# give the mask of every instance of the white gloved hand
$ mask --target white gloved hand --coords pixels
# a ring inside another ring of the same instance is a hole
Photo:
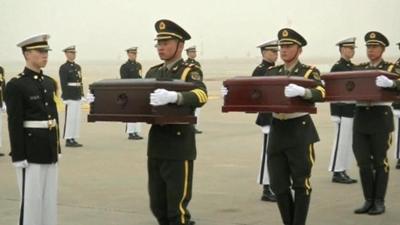
[[[81,98],[82,103],[83,102],[87,102],[87,98],[83,96]]]
[[[337,116],[331,116],[331,121],[335,123],[340,123],[341,122],[341,118]]]
[[[400,118],[400,110],[393,110],[393,115],[397,117],[398,118]]]
[[[3,112],[6,112],[7,110],[7,108],[5,103],[3,100],[2,105],[1,111]]]
[[[95,101],[95,96],[91,93],[89,92],[86,97],[87,104],[88,102],[89,104]]]
[[[157,89],[152,93],[150,95],[150,104],[154,106],[158,106],[165,105],[169,103],[176,103],[178,99],[178,93],[174,91],[169,91],[165,89]]]
[[[58,159],[59,161],[62,157],[62,154],[60,153],[58,153]]]
[[[14,162],[12,163],[14,167],[19,168],[26,168],[30,165],[29,164],[27,160],[22,160],[24,161],[20,161]]]
[[[221,97],[224,98],[228,93],[228,89],[224,86],[222,86],[220,90]]]
[[[268,124],[267,126],[263,126],[261,127],[261,131],[265,134],[269,134],[270,130],[270,126]]]
[[[387,88],[389,87],[393,87],[394,83],[394,82],[385,76],[383,75],[381,75],[376,78],[376,85],[379,87]]]
[[[285,96],[289,98],[292,97],[300,96],[304,96],[305,94],[306,89],[305,88],[295,84],[290,83],[292,84],[287,85],[285,88],[284,92]]]

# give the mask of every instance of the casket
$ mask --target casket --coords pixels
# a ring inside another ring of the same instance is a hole
[[[105,79],[89,85],[90,92],[95,95],[95,101],[90,104],[90,112],[88,115],[88,122],[103,121],[138,122],[144,122],[152,124],[169,124],[192,123],[196,123],[196,118],[194,115],[194,108],[187,106],[179,106],[175,104],[170,104],[162,106],[154,106],[150,105],[150,95],[155,89],[162,88],[172,91],[189,91],[195,88],[195,84],[178,80],[166,80],[166,81],[151,79]]]
[[[363,71],[357,71],[335,72],[327,73],[321,76],[325,83],[326,97],[325,96],[326,101],[360,101],[371,102],[396,101],[400,100],[398,92],[393,89],[383,88],[377,87],[375,81],[377,76],[384,75],[391,79],[397,79],[400,77],[398,75],[381,70],[365,70]]]
[[[315,81],[301,77],[273,76],[265,76],[261,77],[237,77],[223,81],[223,85],[228,89],[228,93],[224,98],[224,104],[222,107],[222,112],[229,112],[233,111],[244,112],[269,112],[286,113],[301,112],[316,113],[316,107],[313,103],[300,97],[289,98],[284,96],[284,89],[288,84],[293,83],[308,88],[313,88],[318,85]]]

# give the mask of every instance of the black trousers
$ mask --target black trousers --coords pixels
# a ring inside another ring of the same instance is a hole
[[[164,159],[148,158],[148,186],[150,198],[150,207],[152,212],[157,219],[160,225],[186,225],[189,223],[191,216],[187,208],[192,195],[193,162],[192,160],[168,160]]]
[[[389,175],[389,166],[387,156],[387,150],[389,149],[392,142],[391,132],[384,132],[369,134],[355,131],[353,134],[353,150],[359,168],[361,183],[363,190],[364,198],[367,200],[374,200],[372,199],[384,200],[386,192]]]
[[[311,170],[315,160],[315,157],[313,144],[298,146],[283,148],[268,148],[268,168],[270,175],[270,179],[271,187],[277,197],[278,207],[280,211],[283,222],[288,225],[304,225],[307,217],[310,199],[311,190],[311,185],[309,179],[311,175]],[[295,193],[294,199],[291,193],[291,187]]]

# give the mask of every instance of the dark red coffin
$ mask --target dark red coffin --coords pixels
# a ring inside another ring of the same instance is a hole
[[[144,122],[152,124],[165,124],[188,123],[196,123],[196,119],[193,107],[179,106],[175,104],[170,104],[163,106],[157,106],[155,107],[150,105],[150,93],[159,88],[176,91],[188,91],[194,89],[195,84],[178,80],[171,81],[163,81],[152,79],[108,79],[99,81],[89,85],[89,89],[95,96],[95,101],[90,106],[90,112],[88,116],[88,122],[103,121],[140,122]]]
[[[367,70],[363,71],[334,72],[328,73],[321,76],[325,83],[326,95],[326,101],[362,101],[371,102],[394,101],[400,100],[398,92],[393,89],[386,89],[377,87],[375,83],[376,77],[380,75],[384,75],[391,79],[397,79],[400,77],[398,75],[381,70]]]
[[[316,108],[314,103],[305,100],[300,97],[288,98],[284,96],[284,87],[291,83],[293,83],[304,87],[311,88],[318,86],[315,81],[299,77],[275,76],[266,76],[264,77],[237,77],[223,81],[223,85],[228,89],[228,93],[225,97],[222,112],[238,111],[241,112],[271,112],[284,113],[303,112],[316,113]]]

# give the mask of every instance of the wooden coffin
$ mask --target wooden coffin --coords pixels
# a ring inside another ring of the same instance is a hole
[[[327,73],[321,76],[325,83],[326,97],[326,101],[359,101],[372,102],[395,101],[400,100],[398,92],[393,89],[381,88],[376,85],[375,81],[377,76],[384,75],[391,79],[396,79],[400,77],[398,75],[381,70],[367,70],[363,71],[357,71],[335,72]]]
[[[237,77],[223,81],[223,85],[228,89],[228,93],[224,99],[224,104],[222,108],[222,112],[238,111],[239,112],[271,112],[284,113],[303,112],[316,113],[316,108],[313,102],[305,100],[300,97],[288,98],[284,96],[284,89],[288,84],[293,83],[308,88],[312,88],[318,86],[315,81],[299,77],[275,76],[266,76],[262,77]]]
[[[173,80],[163,81],[152,79],[105,79],[89,85],[90,92],[94,94],[95,98],[94,102],[90,104],[90,112],[88,115],[88,122],[103,121],[140,122],[144,122],[152,124],[169,124],[192,123],[196,123],[196,119],[193,107],[179,106],[175,104],[170,104],[163,106],[150,106],[150,95],[155,89],[162,88],[172,91],[189,91],[195,88],[195,84],[178,80]]]

